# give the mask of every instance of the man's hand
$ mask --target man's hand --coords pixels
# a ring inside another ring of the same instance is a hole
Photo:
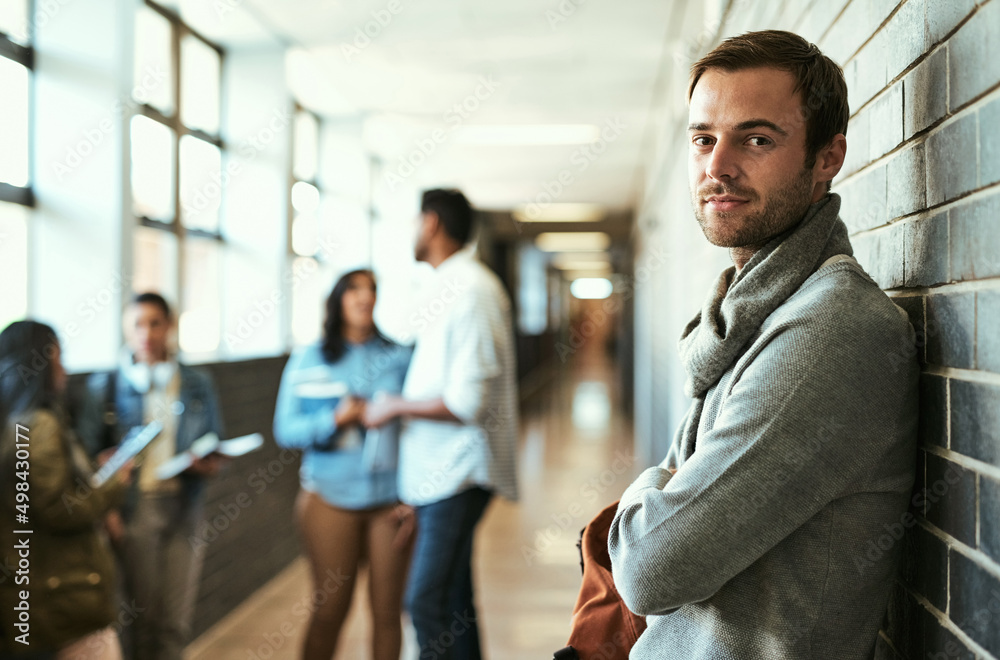
[[[126,487],[130,486],[133,480],[133,470],[137,467],[135,459],[129,459],[115,474],[115,478]],[[98,467],[102,467],[114,454],[118,448],[112,447],[102,451],[97,455],[96,460]]]
[[[362,423],[366,408],[369,404],[364,400],[353,396],[346,396],[340,402],[334,412],[334,420],[338,428],[357,423]]]
[[[96,460],[98,467],[103,466],[114,454],[118,448],[116,447],[111,447],[101,451],[101,452],[96,455]]]
[[[229,461],[229,458],[217,453],[212,453],[202,458],[195,458],[190,467],[185,470],[186,473],[193,474],[204,478],[216,476]]]
[[[379,427],[387,423],[397,417],[401,415],[401,405],[404,400],[400,397],[395,395],[386,395],[375,401],[369,402],[365,409],[363,417],[363,424],[369,428]]]
[[[122,547],[125,539],[125,525],[119,510],[111,510],[106,515],[104,521],[105,529],[112,544],[116,547]]]

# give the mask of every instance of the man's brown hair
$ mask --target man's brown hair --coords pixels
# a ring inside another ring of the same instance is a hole
[[[787,71],[795,77],[796,83],[795,91],[800,92],[803,101],[802,116],[806,124],[806,168],[813,168],[819,150],[830,144],[835,135],[847,133],[849,114],[847,87],[841,67],[824,54],[814,45],[794,33],[777,30],[767,30],[747,33],[727,39],[692,66],[688,91],[689,101],[701,76],[709,69],[720,69],[730,72],[753,68],[767,67]]]

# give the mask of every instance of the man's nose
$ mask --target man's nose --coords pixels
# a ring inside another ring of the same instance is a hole
[[[739,174],[739,170],[735,149],[723,141],[719,141],[714,146],[706,164],[706,175],[715,180],[729,180],[737,178]]]

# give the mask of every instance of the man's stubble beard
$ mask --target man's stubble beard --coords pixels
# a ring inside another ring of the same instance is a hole
[[[761,248],[772,238],[784,232],[801,221],[810,205],[814,186],[810,169],[803,168],[797,177],[786,186],[773,192],[763,209],[744,218],[740,232],[733,236],[726,237],[717,235],[700,200],[706,196],[727,194],[747,198],[752,202],[760,198],[757,193],[720,183],[693,190],[692,200],[695,216],[707,239],[716,246],[730,248]],[[738,212],[721,212],[713,214],[720,224],[725,224],[728,219],[738,217]]]

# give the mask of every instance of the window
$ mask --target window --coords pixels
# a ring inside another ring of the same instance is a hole
[[[321,296],[320,279],[316,275],[320,267],[320,220],[321,192],[318,184],[319,146],[319,120],[314,114],[296,105],[294,116],[292,152],[292,172],[290,194],[290,267],[293,274],[291,327],[294,342],[301,345],[319,338],[322,319],[320,307]]]
[[[293,181],[290,192],[291,206],[291,246],[294,253],[301,256],[314,257],[319,249],[319,219],[320,191],[317,183],[319,142],[319,122],[315,115],[301,108],[297,108],[295,113],[293,141],[292,176]]]
[[[133,211],[140,224],[133,237],[134,289],[160,291],[179,306],[180,348],[187,353],[210,356],[218,349],[221,324],[220,263],[224,241],[220,226],[220,211],[225,179],[222,175],[224,145],[220,136],[222,50],[185,24],[176,14],[150,1],[139,8],[136,16],[135,99],[141,106],[131,122],[131,180]]]
[[[30,129],[30,90],[33,61],[33,51],[30,45],[29,0],[4,0],[0,5],[0,104],[0,263],[4,263],[4,281],[0,291],[0,329],[26,315],[28,310],[27,299],[28,283],[27,236],[28,208],[34,205],[30,179],[29,133]]]

